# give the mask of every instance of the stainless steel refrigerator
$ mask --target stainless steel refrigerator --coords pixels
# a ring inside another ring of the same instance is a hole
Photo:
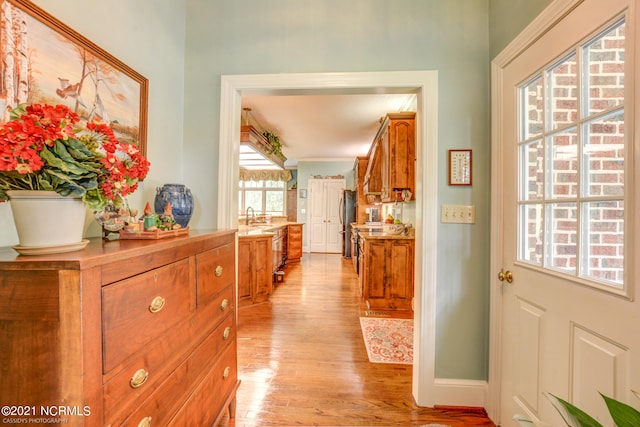
[[[351,258],[351,243],[352,229],[351,224],[356,221],[357,197],[357,192],[350,190],[344,190],[340,203],[340,215],[342,228],[341,233],[343,237],[343,248],[342,253],[345,258]]]

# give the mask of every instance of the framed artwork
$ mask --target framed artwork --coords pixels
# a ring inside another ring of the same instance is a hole
[[[463,149],[461,150],[449,150],[449,185],[456,186],[472,186],[472,150],[468,149]]]
[[[86,121],[98,120],[110,124],[120,142],[135,143],[146,156],[148,80],[122,62],[28,0],[0,0],[0,93],[1,121],[8,121],[10,111],[19,104],[64,104]]]

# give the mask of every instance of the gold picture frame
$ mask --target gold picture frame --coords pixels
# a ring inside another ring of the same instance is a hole
[[[110,124],[120,141],[137,145],[142,153],[146,156],[148,80],[137,72],[39,7],[27,0],[0,0],[0,55],[2,62],[0,70],[0,104],[3,108],[1,122],[7,121],[11,110],[19,104],[63,104],[75,111],[84,120],[99,120]]]

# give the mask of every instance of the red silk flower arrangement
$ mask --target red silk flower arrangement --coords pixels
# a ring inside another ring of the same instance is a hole
[[[0,125],[0,202],[8,200],[7,190],[50,190],[67,197],[80,197],[90,209],[101,209],[111,202],[118,206],[122,204],[124,197],[136,190],[139,182],[146,177],[150,164],[135,145],[119,142],[113,131],[106,123],[88,122],[84,127],[80,126],[80,117],[64,105],[34,105],[21,105],[12,111],[10,121]]]

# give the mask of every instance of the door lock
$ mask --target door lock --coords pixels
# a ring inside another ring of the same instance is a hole
[[[503,271],[501,268],[501,270],[498,274],[498,280],[502,282],[506,280],[508,283],[512,283],[513,281],[513,276],[512,272],[508,270],[507,271]]]

